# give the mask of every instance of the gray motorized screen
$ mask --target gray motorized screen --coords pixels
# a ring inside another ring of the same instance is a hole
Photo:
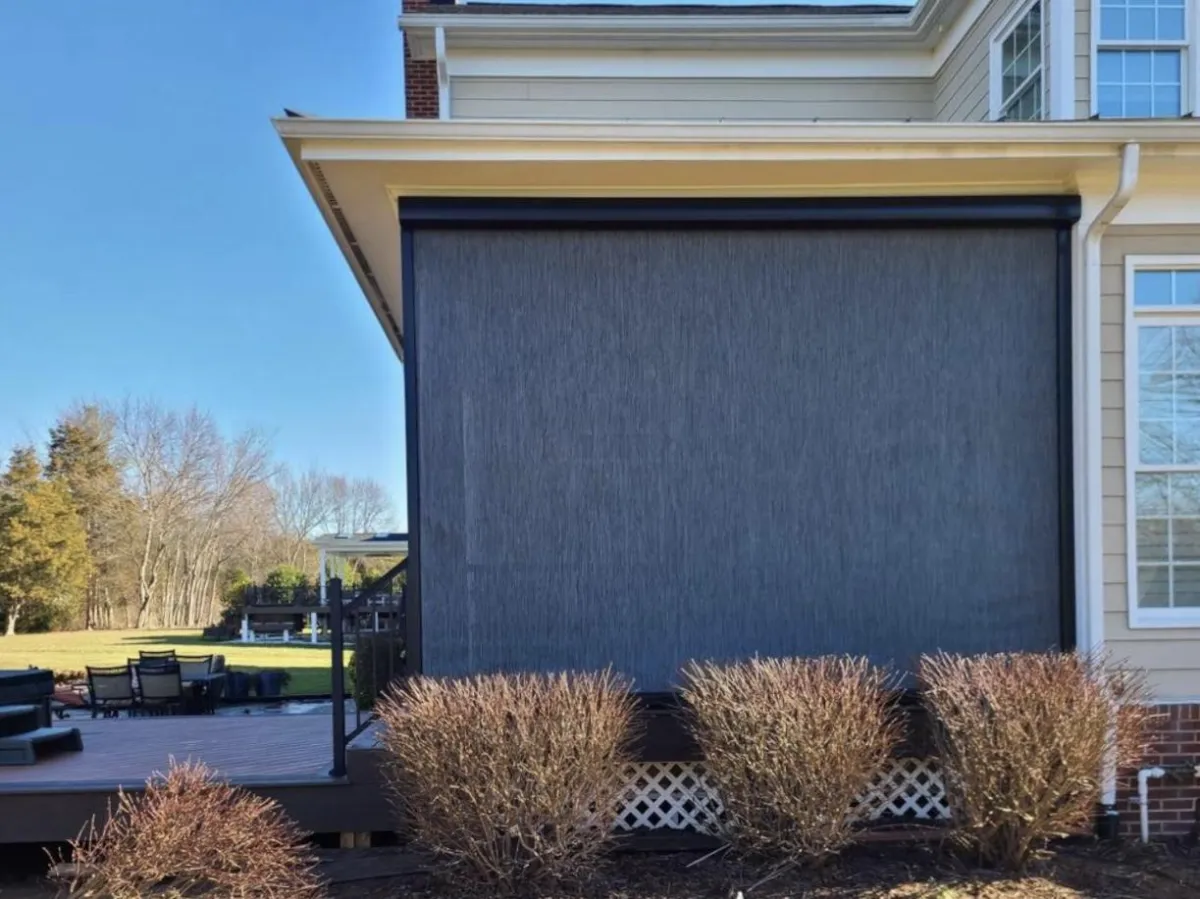
[[[616,669],[643,691],[670,690],[687,660],[855,652],[909,671],[923,651],[1045,650],[1060,643],[1060,580],[1055,231],[1049,228],[761,230],[416,229],[412,277],[418,362],[419,549],[423,670],[436,676],[502,670]]]

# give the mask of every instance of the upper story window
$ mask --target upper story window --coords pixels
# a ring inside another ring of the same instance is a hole
[[[1005,121],[1030,121],[1044,119],[1044,75],[1043,12],[1041,0],[1035,0],[1019,13],[1015,21],[993,41],[991,53],[992,83],[991,95],[992,119]]]
[[[1186,0],[1100,0],[1095,65],[1096,113],[1105,118],[1181,117],[1186,107],[1185,80],[1189,41]]]
[[[1126,388],[1128,451],[1128,486],[1130,622],[1133,627],[1200,626],[1200,257],[1127,257],[1126,288],[1127,295]]]

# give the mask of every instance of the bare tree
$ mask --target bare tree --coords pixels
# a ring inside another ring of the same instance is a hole
[[[282,467],[273,482],[275,498],[274,509],[276,526],[289,543],[288,563],[306,568],[306,551],[312,537],[330,522],[332,506],[329,476],[312,468],[297,479],[288,468]]]
[[[389,526],[392,510],[386,489],[377,481],[367,478],[348,479],[339,476],[329,478],[330,521],[338,533],[368,533],[377,531]]]

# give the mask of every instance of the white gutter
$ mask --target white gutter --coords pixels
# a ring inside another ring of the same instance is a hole
[[[1083,285],[1084,358],[1082,367],[1083,395],[1083,449],[1085,494],[1076,521],[1082,520],[1086,551],[1083,582],[1080,586],[1084,601],[1079,650],[1094,654],[1102,653],[1105,644],[1104,619],[1102,456],[1101,363],[1101,239],[1109,226],[1129,202],[1137,186],[1140,168],[1140,145],[1128,142],[1121,149],[1119,178],[1115,191],[1087,228],[1084,240]],[[1102,789],[1101,804],[1109,816],[1115,816],[1117,767],[1115,758],[1110,756],[1105,762],[1101,777]]]

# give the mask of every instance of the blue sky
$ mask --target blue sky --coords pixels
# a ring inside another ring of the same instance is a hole
[[[402,369],[268,121],[286,106],[318,115],[399,118],[403,113],[401,40],[395,24],[400,0],[249,0],[60,2],[7,3],[0,21],[0,401],[0,452],[31,438],[41,443],[59,410],[78,399],[147,396],[181,409],[193,403],[212,412],[228,431],[256,425],[271,435],[278,458],[300,468],[315,465],[348,475],[376,477],[389,488],[403,517],[404,473]]]

